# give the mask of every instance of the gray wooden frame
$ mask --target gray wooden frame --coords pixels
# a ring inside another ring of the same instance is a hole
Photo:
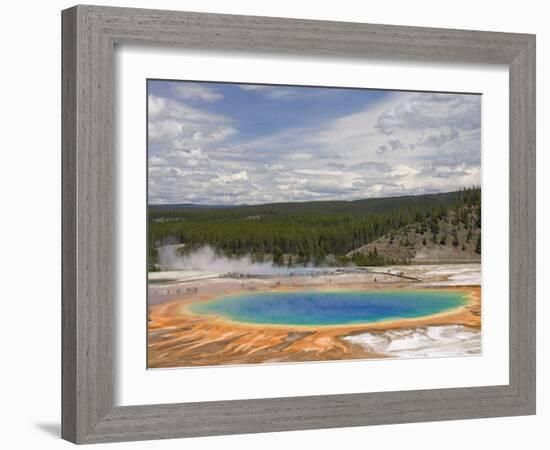
[[[76,6],[62,12],[62,209],[62,438],[78,443],[86,443],[263,432],[535,414],[535,39],[534,35],[320,21],[88,6]],[[510,285],[510,352],[509,385],[498,386],[316,396],[156,405],[114,406],[112,352],[114,300],[113,221],[114,213],[113,64],[114,45],[127,43],[214,50],[356,58],[384,58],[442,62],[505,64],[509,67],[510,95]]]

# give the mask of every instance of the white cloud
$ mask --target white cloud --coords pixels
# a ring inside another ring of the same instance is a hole
[[[475,95],[465,95],[430,93],[410,94],[401,102],[390,108],[378,117],[376,128],[386,134],[392,134],[401,129],[418,130],[435,129],[468,130],[480,128],[480,97]]]
[[[200,101],[207,102],[213,102],[218,101],[224,98],[224,96],[214,88],[210,87],[204,84],[200,84],[185,82],[187,83],[173,83],[172,90],[177,98],[184,100]]]
[[[265,85],[244,84],[243,84],[239,85],[239,88],[246,91],[253,91],[268,90],[272,88],[271,86]]]
[[[409,166],[401,164],[398,164],[398,165],[394,167],[392,171],[389,172],[389,176],[398,177],[407,177],[418,174],[420,172],[419,171]]]
[[[290,87],[275,86],[265,85],[248,85],[240,85],[240,89],[247,91],[255,91],[260,93],[268,98],[273,99],[293,99],[298,97],[302,97],[308,94],[307,90],[301,89],[297,89]]]
[[[313,169],[298,169],[294,171],[294,172],[298,174],[314,176],[339,176],[346,175],[346,172],[338,171],[332,171]]]
[[[217,177],[215,181],[217,181],[223,184],[242,181],[244,180],[248,180],[248,176],[247,171],[244,170],[239,172],[226,175],[221,175]]]
[[[223,140],[236,132],[232,125],[232,119],[225,116],[206,112],[188,105],[180,101],[150,95],[148,99],[149,115],[148,131],[150,143],[162,143],[173,148],[185,148],[190,145],[200,145],[201,143],[218,142]]]
[[[289,153],[287,154],[282,156],[282,159],[288,161],[309,161],[313,159],[314,159],[314,155],[310,153]]]
[[[323,89],[293,86],[265,85],[257,85],[245,84],[239,86],[241,90],[250,91],[255,91],[265,96],[266,98],[274,100],[291,100],[323,96],[334,94],[333,90],[327,88]]]
[[[276,163],[278,164],[271,164],[273,165],[267,164],[264,165],[265,169],[269,170],[270,171],[276,171],[278,172],[283,171],[287,168],[282,164]]]
[[[263,203],[267,202],[340,199],[348,200],[378,196],[400,195],[447,191],[480,183],[480,97],[438,94],[396,93],[386,99],[355,113],[344,115],[306,127],[295,126],[247,140],[240,138],[237,122],[227,115],[215,114],[188,105],[185,101],[151,96],[149,100],[150,176],[150,203],[180,203],[189,202],[215,204]],[[268,93],[270,86],[241,85],[241,89]]]

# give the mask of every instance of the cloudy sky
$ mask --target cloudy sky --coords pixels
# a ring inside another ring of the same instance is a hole
[[[148,80],[148,120],[149,204],[185,203],[206,204],[253,204],[273,202],[317,200],[348,200],[375,197],[429,193],[450,191],[480,183],[481,155],[481,97],[477,95],[424,93],[354,89],[298,87]]]

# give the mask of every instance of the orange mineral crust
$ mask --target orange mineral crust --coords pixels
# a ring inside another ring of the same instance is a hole
[[[215,287],[193,295],[188,295],[150,306],[148,316],[148,368],[154,368],[271,363],[380,358],[387,358],[393,355],[374,351],[367,346],[358,345],[344,338],[365,333],[380,335],[389,330],[422,330],[431,326],[459,325],[465,329],[479,331],[481,326],[481,295],[479,286],[432,287],[428,289],[460,291],[465,293],[468,300],[465,305],[440,313],[422,317],[352,325],[311,326],[252,324],[227,320],[219,316],[193,314],[188,310],[188,305],[225,295],[248,292],[252,287],[231,283],[218,283]],[[375,290],[382,289],[413,289],[410,284],[361,282],[352,284],[353,289]],[[291,291],[304,288],[295,283],[291,285],[267,285],[259,283],[253,286],[255,292]],[[350,283],[344,282],[318,283],[313,287],[318,290],[350,289]]]

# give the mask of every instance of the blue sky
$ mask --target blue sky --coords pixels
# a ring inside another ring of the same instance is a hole
[[[375,90],[148,80],[149,172],[149,203],[154,204],[178,203],[231,204],[316,200],[349,200],[361,198],[448,191],[480,182],[481,97],[476,95],[423,93]]]
[[[185,99],[188,103],[210,113],[228,115],[239,125],[239,139],[249,139],[281,131],[297,124],[307,126],[336,117],[359,111],[388,96],[390,92],[378,90],[301,87],[289,87],[219,83],[196,83],[223,96],[217,101],[205,101],[199,97]],[[149,80],[149,95],[172,98],[176,89],[186,89],[181,81],[165,81]]]

